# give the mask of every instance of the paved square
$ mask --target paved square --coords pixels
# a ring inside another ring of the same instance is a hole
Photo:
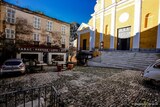
[[[160,87],[156,86],[154,86],[148,81],[143,81],[143,79],[140,75],[140,71],[130,70],[114,69],[106,68],[84,67],[77,67],[72,70],[73,71],[53,72],[47,72],[43,73],[27,74],[23,76],[16,77],[4,79],[1,79],[0,82],[1,85],[0,92],[1,93],[5,91],[11,91],[20,88],[24,89],[25,88],[34,87],[45,84],[52,83],[61,94],[61,97],[65,103],[71,107],[92,107],[123,106],[144,106],[146,105],[151,106],[156,106],[160,105]],[[8,88],[7,84],[11,84]]]

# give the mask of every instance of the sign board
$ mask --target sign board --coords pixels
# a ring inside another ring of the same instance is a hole
[[[122,28],[118,30],[118,38],[130,38],[130,35],[131,27],[125,27],[127,28]]]

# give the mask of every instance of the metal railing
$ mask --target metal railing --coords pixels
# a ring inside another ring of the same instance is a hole
[[[33,88],[22,90],[15,91],[4,93],[0,95],[0,107],[64,107],[64,104],[60,97],[60,95],[57,91],[54,86],[50,85],[44,85],[46,86],[42,86],[34,88]]]

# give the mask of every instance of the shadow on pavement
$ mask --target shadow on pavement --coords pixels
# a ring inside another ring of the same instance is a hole
[[[147,88],[155,90],[160,91],[160,85],[156,85],[151,82],[150,80],[143,80],[142,83],[143,86]]]

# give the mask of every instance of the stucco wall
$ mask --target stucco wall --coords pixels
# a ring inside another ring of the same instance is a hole
[[[142,10],[141,23],[141,27],[140,42],[140,48],[145,49],[149,48],[150,49],[155,49],[156,47],[157,36],[158,24],[158,10],[160,9],[158,9],[160,5],[159,0],[143,0],[142,3]],[[148,16],[148,20],[147,18]]]
[[[70,28],[70,24],[64,22],[53,18],[48,17],[42,14],[36,13],[32,11],[29,11],[29,10],[14,6],[12,6],[9,4],[8,4],[5,3],[0,6],[1,10],[0,17],[1,20],[5,20],[6,12],[6,10],[8,7],[14,9],[16,12],[15,17],[16,15],[16,19],[17,18],[23,19],[22,18],[27,20],[28,24],[31,24],[29,25],[33,26],[34,18],[34,16],[36,16],[40,17],[41,22],[40,29],[31,28],[33,29],[33,33],[39,33],[40,35],[40,44],[44,44],[48,43],[46,41],[46,36],[52,32],[58,32],[60,33],[59,36],[61,36],[61,30],[61,26],[65,26],[66,27],[66,31],[65,36],[62,37],[65,37],[65,48],[69,49],[69,44]],[[8,23],[2,24],[2,22],[0,22],[1,23],[0,26],[0,30],[1,32],[5,32],[5,28],[8,28],[15,29],[15,24],[10,24]],[[15,35],[24,40],[30,41],[33,41],[33,34],[28,35],[22,34],[18,35]],[[52,30],[53,31],[49,32],[45,29],[47,29],[47,21],[52,21]],[[51,40],[52,41],[52,45],[54,45],[53,42],[53,36]]]
[[[90,42],[89,39],[90,41],[89,37],[90,39],[90,32],[86,32],[88,33],[81,34],[80,37],[80,42],[81,40],[80,44],[80,48],[83,49],[83,40],[86,39],[86,41],[87,39],[86,44],[87,42],[86,47],[88,51],[89,49],[90,44],[89,46]]]
[[[122,5],[117,6],[116,15],[116,21],[115,36],[115,43],[114,41],[115,45],[115,49],[117,49],[117,44],[118,32],[117,32],[119,28],[123,28],[126,27],[131,26],[130,41],[130,50],[132,47],[133,42],[133,38],[134,34],[133,36],[134,26],[134,5],[130,5],[133,3],[129,4],[131,3],[127,3],[126,5],[120,6]],[[123,20],[120,19],[125,19],[127,16],[125,15],[128,15],[128,18],[129,19]]]

